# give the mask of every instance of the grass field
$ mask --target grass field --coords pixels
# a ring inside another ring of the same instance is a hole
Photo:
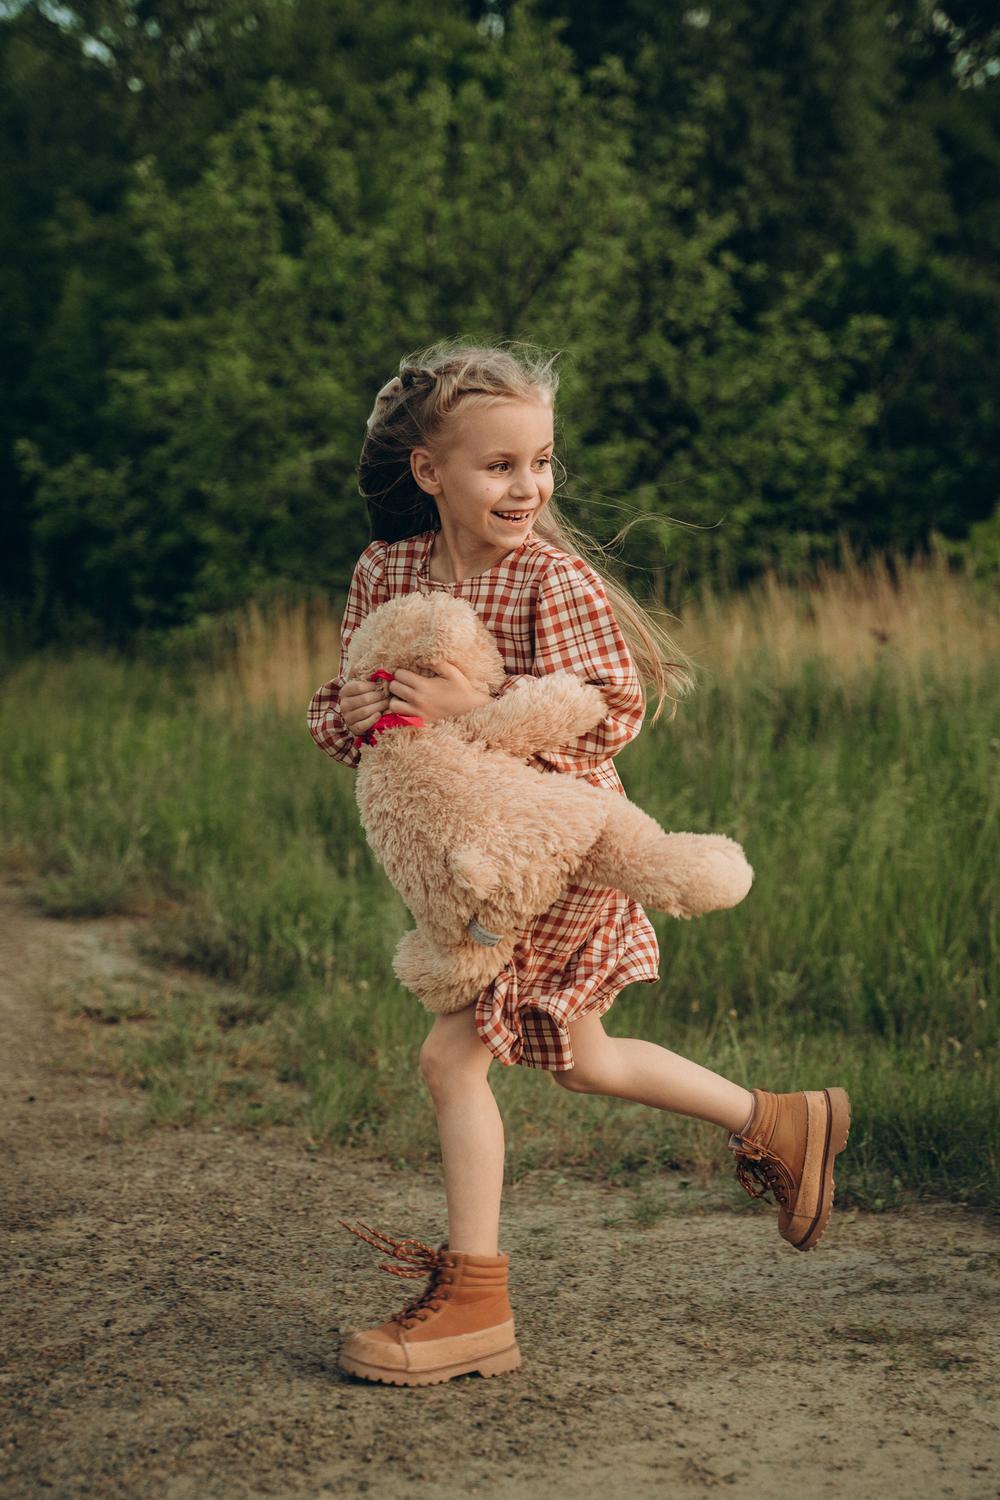
[[[1000,696],[997,593],[931,559],[915,565],[847,566],[796,589],[770,578],[738,598],[694,597],[684,604],[678,638],[699,664],[699,686],[674,719],[647,729],[616,761],[629,795],[668,828],[727,832],[745,844],[757,881],[744,907],[685,925],[650,912],[661,944],[661,983],[624,990],[604,1022],[611,1034],[647,1036],[750,1085],[780,1089],[845,1084],[855,1103],[850,1147],[838,1166],[838,1196],[875,1206],[927,1194],[996,1206],[1000,1200],[997,1039]],[[145,912],[149,947],[226,983],[225,990],[165,980],[152,1019],[123,1042],[122,1065],[146,1087],[155,1118],[291,1119],[318,1141],[361,1141],[401,1161],[437,1154],[433,1115],[415,1063],[430,1018],[392,975],[392,950],[411,919],[368,852],[358,825],[351,771],[321,755],[304,728],[309,693],[337,670],[337,611],[303,608],[249,612],[224,628],[128,659],[88,652],[38,655],[7,668],[2,682],[0,850],[4,864],[55,915]],[[611,1177],[677,1163],[691,1170],[732,1169],[717,1129],[618,1101],[567,1095],[539,1072],[497,1065],[490,1074],[508,1129],[508,1173],[565,1162]]]

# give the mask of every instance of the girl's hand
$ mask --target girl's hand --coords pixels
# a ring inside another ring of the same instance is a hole
[[[411,671],[401,668],[389,683],[390,693],[388,712],[419,715],[428,724],[461,715],[491,701],[489,693],[476,688],[453,662],[437,659],[432,665],[434,670]]]
[[[339,698],[340,712],[350,732],[356,736],[365,734],[388,709],[389,697],[389,684],[384,681],[350,681],[343,684]]]

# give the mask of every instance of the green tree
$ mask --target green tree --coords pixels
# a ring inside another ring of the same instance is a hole
[[[733,0],[703,8],[629,0],[621,9],[520,0],[505,11],[403,0],[82,0],[74,7],[20,6],[0,22],[2,158],[11,186],[0,206],[0,353],[17,378],[0,417],[0,462],[8,530],[1,582],[31,605],[39,634],[90,625],[120,639],[279,586],[341,588],[368,533],[353,470],[369,400],[405,350],[449,333],[534,339],[566,349],[560,442],[572,472],[567,501],[606,539],[634,506],[650,518],[623,543],[629,564],[744,575],[777,558],[803,567],[847,528],[858,545],[919,544],[933,526],[957,537],[994,506],[1000,479],[993,443],[998,352],[998,88],[988,86],[991,31],[970,11],[944,30],[921,0],[894,7],[814,0],[792,7]],[[671,514],[707,530],[664,527]]]

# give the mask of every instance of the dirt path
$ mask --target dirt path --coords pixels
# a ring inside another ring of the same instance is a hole
[[[525,1368],[492,1381],[473,1376],[421,1390],[369,1386],[339,1375],[334,1362],[341,1333],[388,1315],[417,1286],[377,1271],[375,1253],[336,1224],[341,1216],[432,1239],[442,1219],[437,1173],[401,1175],[355,1154],[310,1155],[290,1131],[129,1131],[142,1103],[129,1089],[79,1069],[79,1040],[43,999],[54,982],[129,965],[129,921],[56,922],[35,916],[10,892],[0,895],[0,1015],[2,1019],[3,1251],[0,1315],[5,1332],[0,1375],[0,1486],[5,1497],[149,1497],[172,1500],[265,1496],[550,1497],[698,1497],[727,1485],[732,1495],[869,1497],[898,1489],[909,1498],[972,1500],[1000,1495],[1000,1412],[996,1394],[1000,1229],[957,1208],[900,1216],[837,1213],[818,1251],[803,1256],[781,1242],[770,1217],[716,1212],[666,1217],[652,1227],[607,1227],[605,1219],[628,1218],[629,1192],[538,1174],[506,1192],[503,1246],[512,1252],[512,1294]]]

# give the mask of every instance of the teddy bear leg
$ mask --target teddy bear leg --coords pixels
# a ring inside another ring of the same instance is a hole
[[[643,904],[682,919],[737,905],[748,893],[754,876],[739,844],[725,836],[666,832],[653,818],[625,798],[615,798],[617,804],[596,844],[592,847],[580,875],[599,884],[620,890]]]
[[[511,957],[514,939],[507,935],[495,946],[486,947],[471,941],[448,949],[435,943],[423,929],[417,928],[404,932],[397,945],[393,959],[393,969],[398,980],[418,998],[425,1008],[435,1014],[445,1014],[464,1008],[475,1001],[479,992],[502,970]]]

